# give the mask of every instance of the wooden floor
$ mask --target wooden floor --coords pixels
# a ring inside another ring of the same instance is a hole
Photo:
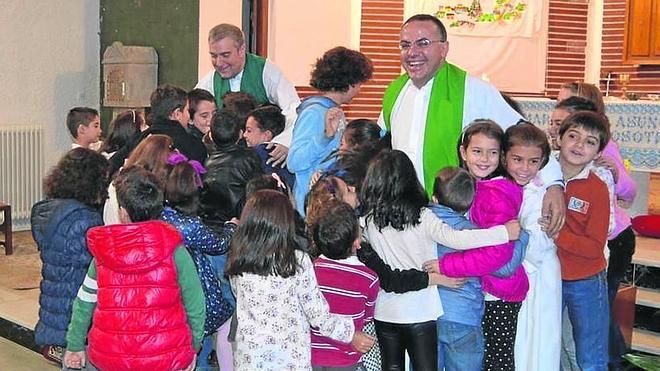
[[[660,268],[660,239],[647,238],[638,236],[636,240],[636,249],[635,253],[633,257],[632,263],[639,264],[647,266],[656,267]]]
[[[656,172],[650,174],[649,185],[648,209],[648,213],[658,215],[660,214],[660,173]]]

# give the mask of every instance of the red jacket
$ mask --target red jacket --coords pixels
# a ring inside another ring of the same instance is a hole
[[[101,370],[164,370],[183,369],[192,362],[195,352],[192,346],[192,338],[177,278],[177,272],[173,256],[175,248],[183,243],[180,235],[176,229],[160,220],[126,225],[113,225],[91,229],[88,235],[89,250],[96,259],[98,289],[97,294],[98,299],[88,340],[89,345],[88,354],[90,361]]]

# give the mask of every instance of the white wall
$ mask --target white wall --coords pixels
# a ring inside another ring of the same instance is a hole
[[[341,45],[358,50],[360,37],[361,0],[344,0],[338,1],[316,0],[269,0],[268,58],[278,66],[292,83],[297,86],[308,86],[311,69],[317,58],[330,48]],[[199,58],[198,75],[200,79],[213,69],[208,54],[208,31],[214,26],[221,23],[230,23],[242,27],[242,0],[200,0],[199,45]]]
[[[235,25],[240,28],[242,27],[242,0],[199,0],[199,39],[198,78],[200,79],[213,69],[208,52],[208,32],[215,26],[222,23],[227,23]]]
[[[343,46],[354,49],[359,49],[360,18],[360,0],[329,1],[325,0],[270,0],[269,25],[268,58],[277,65],[295,86],[308,86],[312,66],[325,51],[336,46]]]
[[[0,112],[0,125],[43,124],[46,128],[46,164],[51,166],[70,145],[71,139],[65,128],[65,118],[69,109],[75,106],[88,106],[99,109],[99,94],[100,68],[99,57],[100,43],[99,0],[41,0],[35,1],[13,0],[0,0],[0,44],[2,48],[0,55],[0,101],[2,105]]]

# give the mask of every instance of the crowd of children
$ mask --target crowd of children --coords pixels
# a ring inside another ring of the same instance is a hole
[[[132,109],[116,116],[102,145],[98,111],[87,108],[72,108],[65,122],[75,144],[44,180],[46,198],[32,207],[32,231],[43,261],[39,319],[34,334],[46,357],[74,369],[209,369],[212,359],[224,370],[559,370],[561,349],[573,349],[576,358],[565,360],[587,371],[613,368],[625,350],[609,310],[635,246],[630,221],[621,207],[635,198],[635,189],[612,139],[602,99],[588,84],[566,85],[546,132],[525,121],[505,130],[489,119],[476,120],[464,129],[456,146],[459,165],[438,171],[432,189],[425,189],[412,162],[404,152],[390,149],[390,139],[373,120],[346,121],[340,105],[350,102],[374,71],[370,60],[359,52],[340,47],[328,51],[315,63],[311,84],[321,92],[300,105],[286,168],[271,157],[273,139],[285,130],[286,119],[277,105],[258,106],[248,93],[229,93],[219,102],[205,90],[186,91],[171,85],[159,86],[151,96],[151,111],[147,118]],[[554,183],[539,172],[546,167],[562,169],[566,219],[558,235],[547,231],[549,217],[541,212],[542,198]]]

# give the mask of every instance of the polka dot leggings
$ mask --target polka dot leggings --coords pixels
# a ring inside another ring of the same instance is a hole
[[[521,302],[514,303],[499,300],[497,301],[486,301],[484,314],[482,324],[485,341],[485,349],[483,370],[495,370],[500,371],[515,370],[514,359],[514,344],[516,336],[517,321],[518,313],[521,307]]]

